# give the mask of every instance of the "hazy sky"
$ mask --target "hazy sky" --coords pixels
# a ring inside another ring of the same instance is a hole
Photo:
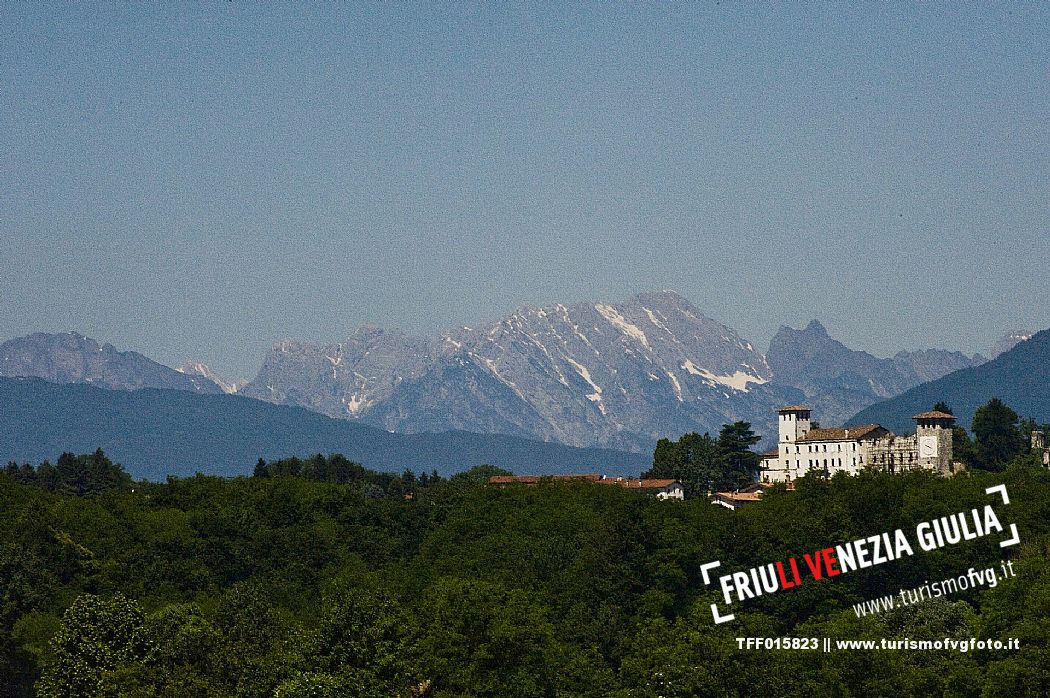
[[[673,288],[762,347],[781,324],[801,326],[816,316],[845,343],[880,354],[934,346],[984,352],[1006,329],[1050,327],[1050,5],[773,4],[396,4],[124,3],[105,4],[0,3],[0,340],[36,331],[74,330],[174,365],[193,357],[235,377],[253,376],[271,342],[284,338],[338,340],[365,323],[424,332],[501,317],[518,305],[620,299],[647,290]]]

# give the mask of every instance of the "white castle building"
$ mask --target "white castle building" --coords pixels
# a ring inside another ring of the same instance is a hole
[[[951,414],[933,411],[916,415],[916,434],[909,436],[898,436],[878,424],[830,428],[812,428],[811,409],[798,405],[778,409],[779,436],[777,449],[762,456],[761,482],[790,482],[812,471],[820,471],[832,475],[840,471],[855,475],[863,468],[874,468],[890,472],[925,469],[948,475],[955,473],[952,457],[952,430],[955,418]]]

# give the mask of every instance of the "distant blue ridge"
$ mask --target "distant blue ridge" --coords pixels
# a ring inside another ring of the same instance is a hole
[[[398,472],[408,469],[449,475],[485,462],[522,474],[547,474],[599,472],[610,475],[637,475],[651,465],[651,455],[594,448],[578,448],[503,435],[451,431],[439,433],[397,434],[354,422],[330,418],[298,407],[276,405],[241,396],[149,388],[131,391],[109,390],[85,384],[58,384],[35,378],[0,378],[0,460],[35,463],[48,459],[53,461],[63,452],[86,453],[102,448],[111,459],[120,463],[137,479],[162,480],[170,475],[183,477],[201,473],[231,477],[251,474],[257,459],[339,453],[374,470]]]

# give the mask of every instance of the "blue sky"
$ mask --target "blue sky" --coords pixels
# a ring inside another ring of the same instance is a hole
[[[366,323],[424,332],[501,317],[518,305],[620,299],[647,290],[673,288],[762,347],[782,323],[800,326],[818,317],[846,344],[882,355],[934,346],[984,352],[1006,329],[1050,327],[1050,7],[1045,4],[469,4],[320,4],[303,6],[236,3],[0,4],[0,340],[34,331],[75,330],[172,364],[194,357],[236,377],[252,376],[271,342],[284,338],[337,340]]]

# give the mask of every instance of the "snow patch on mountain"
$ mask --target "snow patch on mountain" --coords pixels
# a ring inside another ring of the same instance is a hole
[[[570,363],[583,380],[592,388],[593,392],[586,395],[587,399],[597,404],[598,408],[603,415],[607,412],[602,400],[602,388],[594,382],[588,369],[568,356],[564,356],[565,360]]]
[[[628,336],[636,340],[647,349],[651,349],[648,339],[643,331],[635,325],[628,322],[613,306],[602,304],[596,304],[594,307],[608,322]]]
[[[653,325],[663,330],[669,334],[673,334],[667,327],[667,326],[658,319],[653,311],[646,307],[642,305],[642,309],[646,314],[650,320]]]
[[[246,383],[230,380],[218,375],[203,362],[188,362],[176,370],[181,373],[191,376],[198,376],[212,382],[220,388],[224,393],[231,394],[236,393]]]
[[[349,400],[344,400],[347,412],[352,415],[356,415],[373,403],[357,393],[351,396]]]
[[[691,374],[702,377],[711,385],[720,384],[741,392],[748,392],[748,383],[755,383],[760,385],[768,382],[767,379],[740,370],[728,375],[718,375],[706,369],[699,368],[688,359],[682,363],[681,367]]]
[[[670,380],[672,384],[673,390],[678,401],[683,403],[683,394],[681,385],[676,377],[673,372],[668,371],[667,375]]]

